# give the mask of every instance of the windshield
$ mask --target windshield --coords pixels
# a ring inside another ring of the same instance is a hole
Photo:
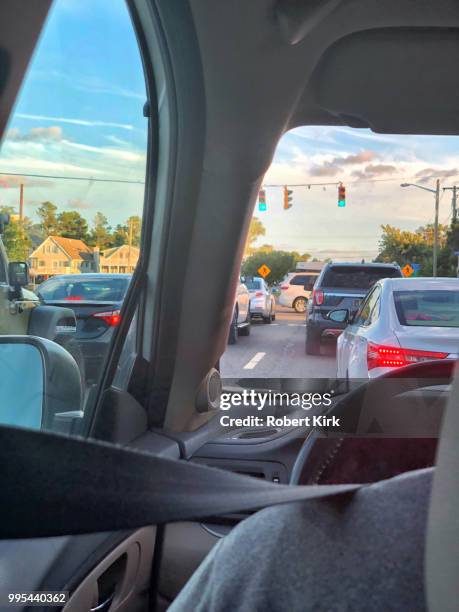
[[[122,302],[128,287],[129,278],[115,278],[107,279],[55,279],[48,281],[41,286],[38,291],[38,295],[45,301],[93,301]]]
[[[398,291],[394,292],[394,301],[398,319],[401,325],[405,326],[428,327],[438,327],[455,328],[459,327],[459,290],[416,290],[412,291]]]
[[[374,268],[370,267],[336,266],[326,270],[321,286],[325,288],[329,287],[332,288],[358,289],[366,291],[373,286],[375,282],[383,278],[391,278],[400,276],[400,272],[392,267],[382,267]]]
[[[249,291],[255,291],[260,290],[262,289],[262,285],[261,281],[257,279],[252,279],[254,280],[247,280],[246,283],[245,283]]]

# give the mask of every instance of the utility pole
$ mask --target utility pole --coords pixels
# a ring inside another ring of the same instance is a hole
[[[439,212],[440,190],[440,182],[438,178],[436,181],[436,188],[434,189],[428,188],[421,185],[410,183],[403,183],[399,186],[404,187],[415,187],[433,193],[435,196],[435,220],[434,224],[433,257],[433,277],[437,276],[438,243],[438,220]]]
[[[453,187],[449,187],[443,188],[443,191],[451,190],[452,192],[452,224],[455,224],[457,221],[457,187],[455,184]]]
[[[22,182],[20,185],[20,189],[19,210],[19,219],[21,223],[23,222],[24,218],[24,186]]]
[[[129,237],[128,242],[129,246],[128,255],[128,272],[130,272],[131,256],[131,248],[133,236],[132,237],[133,231],[133,221],[130,217],[129,222]]]
[[[436,182],[435,199],[435,213],[434,236],[433,263],[433,277],[437,277],[437,270],[438,248],[438,228],[439,209],[440,191],[440,182],[438,178]]]

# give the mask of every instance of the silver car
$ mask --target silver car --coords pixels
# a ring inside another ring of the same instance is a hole
[[[276,318],[275,309],[275,300],[273,294],[262,277],[254,277],[252,278],[246,278],[246,285],[249,291],[250,297],[250,314],[253,319],[257,318],[262,319],[264,323],[269,324]]]

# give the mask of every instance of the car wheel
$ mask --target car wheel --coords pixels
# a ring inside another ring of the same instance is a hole
[[[239,335],[244,336],[246,337],[250,335],[251,329],[251,315],[250,310],[249,308],[247,315],[246,321],[244,327],[242,327],[239,331]]]
[[[233,314],[233,318],[231,324],[229,332],[228,340],[228,344],[232,345],[236,344],[238,335],[237,320],[238,316],[237,309],[235,309]]]
[[[299,297],[294,300],[293,305],[294,310],[298,313],[304,313],[306,310],[307,300],[303,297]]]
[[[272,320],[272,310],[268,313],[270,314],[266,317],[263,317],[263,323],[266,324],[271,324]]]
[[[83,387],[85,387],[86,376],[84,356],[77,340],[73,337],[69,335],[60,335],[55,338],[55,342],[61,346],[73,357],[76,362],[78,366]]]
[[[320,339],[321,336],[307,328],[306,337],[306,353],[309,355],[320,355],[320,348],[321,344]]]

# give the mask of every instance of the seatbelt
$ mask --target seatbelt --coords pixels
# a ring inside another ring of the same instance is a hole
[[[326,500],[345,495],[352,496],[362,485],[355,484],[337,485],[292,486],[276,484],[181,460],[173,460],[99,441],[68,437],[60,434],[0,426],[0,538],[46,537],[139,528],[143,526],[187,520],[193,520],[255,510],[280,503],[320,499]]]

